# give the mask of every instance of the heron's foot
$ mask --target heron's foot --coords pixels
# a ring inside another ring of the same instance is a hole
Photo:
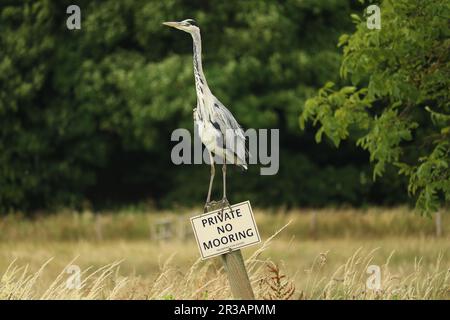
[[[220,201],[218,202],[220,203],[222,207],[220,213],[222,216],[223,214],[223,212],[226,207],[228,207],[231,212],[232,210],[232,209],[227,198],[225,197]]]
[[[212,211],[216,208],[219,203],[220,202],[216,201],[212,200],[213,201],[206,202],[204,206],[204,213],[206,213]]]
[[[204,209],[204,213],[205,213],[219,209],[219,210],[218,214],[222,216],[224,211],[227,207],[231,210],[232,210],[228,200],[227,198],[223,198],[222,200],[218,201],[210,201],[205,203]]]

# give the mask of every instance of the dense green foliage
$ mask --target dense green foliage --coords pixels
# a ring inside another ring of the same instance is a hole
[[[397,168],[399,174],[405,175],[409,178],[408,191],[417,197],[416,205],[422,212],[431,213],[450,201],[450,32],[449,24],[450,12],[450,2],[442,0],[384,0],[381,7],[382,17],[381,30],[368,30],[365,19],[354,16],[357,28],[354,34],[341,36],[339,44],[345,48],[340,72],[342,77],[351,79],[352,86],[344,86],[337,90],[331,81],[323,87],[314,98],[308,99],[300,118],[302,128],[309,119],[320,126],[316,134],[316,140],[320,142],[324,134],[337,146],[350,136],[355,140],[357,145],[370,153],[370,161],[374,163],[373,179],[383,175],[388,164]]]
[[[336,203],[364,204],[402,202],[403,181],[387,171],[391,178],[381,182],[371,182],[367,154],[346,142],[337,153],[331,144],[315,145],[313,130],[302,132],[298,127],[298,116],[307,98],[328,81],[339,82],[338,74],[341,56],[336,44],[341,34],[352,30],[350,13],[363,11],[363,7],[350,0],[264,1],[141,1],[137,0],[77,1],[81,9],[81,30],[68,30],[66,9],[72,1],[0,1],[0,210],[29,209],[72,205],[120,203],[144,199],[161,206],[199,204],[204,200],[209,174],[208,166],[174,166],[170,160],[172,130],[180,127],[192,130],[192,110],[196,102],[192,70],[192,44],[189,35],[161,26],[162,21],[196,18],[202,30],[205,73],[213,92],[235,115],[245,128],[280,128],[280,170],[277,176],[260,176],[258,166],[251,166],[247,173],[230,169],[230,198],[233,202],[249,198],[257,205],[323,205]],[[365,30],[358,30],[354,38],[357,45],[364,46],[358,38],[364,36]],[[346,58],[347,74],[356,60]],[[372,68],[375,63],[364,63],[359,68]],[[439,112],[438,106],[432,103],[431,110]],[[220,181],[218,177],[215,191],[219,191]],[[367,74],[365,69],[353,74]],[[377,80],[377,86],[383,85],[383,80]],[[314,114],[309,103],[308,113]]]

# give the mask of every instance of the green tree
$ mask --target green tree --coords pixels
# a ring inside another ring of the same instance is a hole
[[[351,31],[350,12],[363,10],[354,0],[294,0],[282,1],[264,0],[234,1],[128,0],[81,0],[76,3],[81,9],[81,30],[68,30],[66,9],[73,1],[28,0],[0,1],[0,210],[28,210],[58,206],[106,205],[148,200],[160,206],[200,204],[204,200],[209,170],[208,166],[176,166],[171,163],[171,131],[177,128],[193,129],[192,110],[196,101],[192,68],[192,42],[188,35],[162,27],[162,21],[195,18],[202,30],[205,73],[215,94],[236,116],[244,128],[280,128],[280,172],[275,176],[260,176],[258,166],[252,166],[244,173],[230,168],[229,191],[232,202],[250,198],[257,205],[318,206],[342,203],[353,204],[402,202],[405,198],[399,192],[403,182],[387,171],[390,177],[384,182],[371,182],[369,167],[364,158],[365,153],[349,143],[343,143],[338,153],[328,144],[315,145],[312,129],[302,132],[298,127],[298,115],[307,98],[311,96],[328,80],[337,81],[341,55],[335,45],[341,33]]]
[[[384,0],[381,5],[381,30],[368,30],[365,19],[356,15],[352,16],[357,29],[352,35],[342,34],[338,45],[343,47],[343,59],[339,74],[345,79],[350,79],[352,85],[337,87],[330,81],[312,98],[307,100],[300,116],[300,125],[303,129],[308,121],[317,126],[316,141],[320,142],[324,134],[338,147],[341,141],[350,138],[361,148],[368,151],[373,165],[373,179],[383,175],[387,166],[394,166],[400,174],[409,178],[408,189],[409,193],[416,196],[416,207],[424,213],[431,213],[450,200],[450,52],[450,31],[448,23],[450,16],[450,2],[442,0]]]

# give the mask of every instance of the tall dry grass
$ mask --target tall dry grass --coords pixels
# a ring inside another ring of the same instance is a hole
[[[49,284],[42,290],[39,282],[40,278],[46,267],[52,261],[50,259],[42,265],[40,269],[33,273],[28,270],[28,266],[17,266],[14,260],[0,277],[0,299],[17,300],[39,299],[40,300],[59,300],[68,299],[72,300],[85,299],[113,299],[117,298],[120,291],[124,288],[127,283],[127,278],[118,276],[119,262],[114,262],[104,266],[96,270],[86,269],[80,275],[81,282],[79,286],[74,287],[71,282],[66,272],[66,268]],[[67,265],[70,266],[76,260],[73,260]]]
[[[392,253],[381,267],[381,288],[372,290],[366,287],[367,267],[373,262],[376,249],[365,253],[360,248],[348,257],[345,263],[337,267],[330,273],[323,272],[328,262],[328,253],[319,253],[307,270],[298,270],[298,274],[289,274],[283,264],[277,264],[267,257],[263,258],[264,254],[273,243],[282,230],[279,230],[262,244],[246,261],[250,279],[257,299],[283,298],[288,299],[450,299],[450,267],[442,264],[442,254],[437,257],[433,268],[423,268],[421,260],[410,261],[415,265],[412,272],[393,271],[390,267],[391,261],[395,253]],[[227,278],[222,266],[218,265],[215,259],[209,260],[205,263],[198,260],[188,268],[183,270],[173,263],[173,259],[169,258],[162,264],[155,279],[143,278],[137,275],[122,276],[120,270],[120,262],[113,262],[97,269],[87,268],[81,274],[82,283],[79,289],[72,289],[67,286],[67,278],[66,267],[51,283],[40,283],[41,279],[51,261],[47,261],[35,272],[30,271],[27,266],[18,266],[14,260],[5,271],[0,271],[0,299],[228,299],[232,298],[228,285]],[[296,288],[293,279],[298,276],[307,278],[303,285]],[[72,260],[68,265],[74,264]]]

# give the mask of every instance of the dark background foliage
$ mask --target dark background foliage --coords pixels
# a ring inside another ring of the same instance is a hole
[[[70,206],[79,207],[87,204],[96,207],[114,206],[139,201],[148,201],[160,207],[201,204],[205,196],[210,171],[206,165],[176,166],[171,163],[171,132],[178,127],[193,130],[192,111],[196,101],[192,69],[192,43],[189,35],[162,26],[161,22],[195,18],[202,30],[204,66],[209,85],[216,96],[233,112],[244,128],[280,128],[280,170],[276,176],[259,176],[259,165],[251,166],[247,173],[230,168],[229,188],[231,202],[249,199],[257,206],[320,206],[343,203],[352,205],[391,204],[407,201],[404,181],[388,170],[382,180],[373,182],[367,152],[356,148],[353,140],[344,141],[338,150],[331,142],[315,143],[313,128],[300,131],[298,117],[306,100],[329,80],[339,84],[340,49],[336,46],[340,35],[355,30],[350,18],[352,12],[362,13],[364,7],[350,0],[296,1],[141,1],[135,0],[77,1],[82,13],[81,31],[66,29],[66,9],[72,1],[0,1],[0,212]],[[219,197],[220,175],[217,176],[215,194]]]

